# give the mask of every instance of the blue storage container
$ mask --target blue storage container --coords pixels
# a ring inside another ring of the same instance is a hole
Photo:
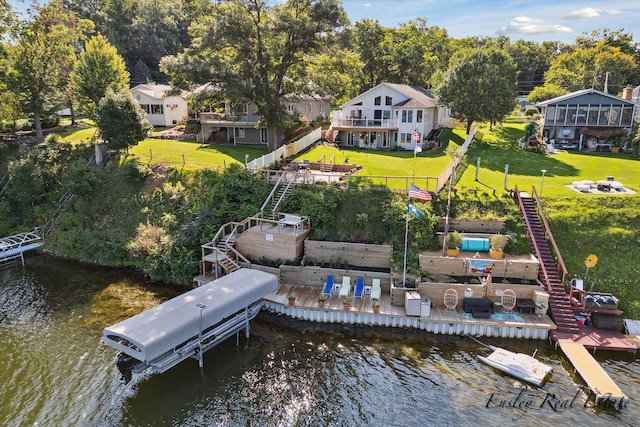
[[[464,251],[489,251],[490,247],[490,243],[488,238],[463,238],[461,247],[460,249]]]

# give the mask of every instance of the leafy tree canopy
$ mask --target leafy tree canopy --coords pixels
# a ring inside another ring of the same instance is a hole
[[[450,107],[452,117],[465,121],[468,134],[473,122],[487,120],[493,123],[500,120],[514,109],[516,98],[516,68],[511,58],[505,52],[495,49],[484,50],[478,49],[472,49],[459,52],[452,58],[447,71],[434,88],[436,96],[439,102]]]
[[[91,38],[80,55],[78,63],[75,70],[71,76],[73,84],[79,96],[81,107],[84,113],[93,116],[100,101],[108,91],[118,92],[128,89],[129,83],[129,74],[125,68],[124,62],[114,47],[110,45],[105,37],[99,35]]]
[[[568,93],[568,91],[557,85],[550,83],[542,86],[538,86],[533,89],[528,96],[526,100],[532,103],[536,103],[548,100]]]
[[[133,100],[128,92],[124,92],[116,93],[109,90],[106,95],[100,102],[98,109],[98,127],[103,138],[109,145],[110,149],[125,149],[128,153],[128,147],[137,145],[139,141],[143,140],[146,136],[151,126],[146,119],[145,114],[137,103]]]
[[[161,62],[161,69],[172,77],[174,84],[201,83],[209,81],[219,84],[230,99],[247,99],[253,102],[266,127],[270,129],[269,145],[272,150],[278,145],[276,130],[287,127],[291,120],[282,103],[283,96],[294,93],[303,93],[310,90],[306,76],[306,57],[322,52],[328,35],[347,23],[346,15],[337,0],[290,0],[285,3],[270,6],[264,0],[230,0],[220,2],[213,6],[211,15],[192,25],[193,44],[185,52],[174,57],[166,58]]]

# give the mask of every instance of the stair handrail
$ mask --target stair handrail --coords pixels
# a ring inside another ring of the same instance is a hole
[[[531,225],[528,218],[525,214],[525,210],[520,193],[516,185],[514,188],[514,197],[515,197],[520,211],[525,222],[525,226],[527,234],[530,238],[530,242],[532,242],[541,270],[542,275],[544,279],[547,290],[550,291],[551,282],[550,282],[543,260],[541,259],[540,250],[534,237],[531,230]]]
[[[273,188],[269,195],[267,197],[260,209],[260,212],[264,212],[264,211],[268,204],[272,201],[275,194],[282,182],[285,178],[286,172],[281,174],[280,175],[278,181],[275,183]]]
[[[535,189],[534,185],[532,188],[532,194],[536,201],[536,206],[538,214],[542,221],[544,225],[545,231],[545,235],[550,242],[554,250],[557,260],[558,266],[557,264],[558,272],[561,276],[562,284],[565,285],[566,283],[566,279],[568,272],[558,247],[553,236],[552,232],[545,214],[543,210],[541,200]]]
[[[329,162],[330,163],[334,165],[335,165],[335,160],[336,154],[333,154]]]
[[[279,198],[273,206],[272,209],[272,213],[275,213],[279,205],[284,199],[288,193],[289,190],[295,182],[298,174],[297,171],[294,175],[294,180],[289,181],[281,194]]]
[[[320,158],[319,157],[318,163],[323,163],[324,159],[325,159],[326,153],[323,153]]]

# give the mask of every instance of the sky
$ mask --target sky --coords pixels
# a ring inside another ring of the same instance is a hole
[[[376,20],[385,27],[396,27],[419,17],[426,18],[428,26],[436,26],[446,29],[449,36],[455,38],[474,36],[482,37],[503,35],[507,36],[513,41],[519,39],[539,42],[546,41],[558,41],[568,44],[574,43],[576,38],[584,33],[607,28],[612,31],[623,29],[633,35],[633,40],[640,43],[640,0],[634,0],[437,0],[342,0],[343,6],[347,13],[352,24],[362,19]],[[30,0],[8,0],[15,10],[22,11],[30,4]],[[285,0],[269,0],[274,4]],[[41,4],[48,0],[40,0]]]
[[[474,36],[480,37],[506,35],[513,41],[519,39],[538,42],[547,41],[558,41],[568,44],[574,43],[576,38],[584,33],[607,28],[613,31],[622,29],[633,35],[634,42],[640,41],[640,0],[538,0],[534,1],[510,0],[341,0],[352,24],[362,19],[376,20],[385,27],[396,27],[419,17],[426,18],[428,26],[436,26],[446,29],[449,36],[455,38]]]

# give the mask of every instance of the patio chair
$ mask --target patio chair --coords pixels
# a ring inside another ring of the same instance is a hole
[[[340,288],[339,295],[341,297],[347,297],[350,295],[351,291],[351,280],[349,276],[345,276],[344,275],[342,284]]]
[[[514,291],[510,289],[504,290],[501,298],[502,308],[505,313],[513,313],[514,307],[515,309],[517,299]]]
[[[358,277],[356,283],[354,293],[354,298],[357,298],[362,299],[364,291],[364,278],[360,277]]]
[[[457,291],[454,289],[448,289],[445,291],[444,298],[444,304],[447,312],[456,312],[457,305],[458,299]]]
[[[334,282],[333,275],[327,275],[327,279],[324,285],[323,291],[322,294],[324,296],[330,296],[333,290]]]
[[[372,285],[370,299],[373,300],[380,300],[381,294],[381,288],[380,279],[373,279],[372,281]]]

